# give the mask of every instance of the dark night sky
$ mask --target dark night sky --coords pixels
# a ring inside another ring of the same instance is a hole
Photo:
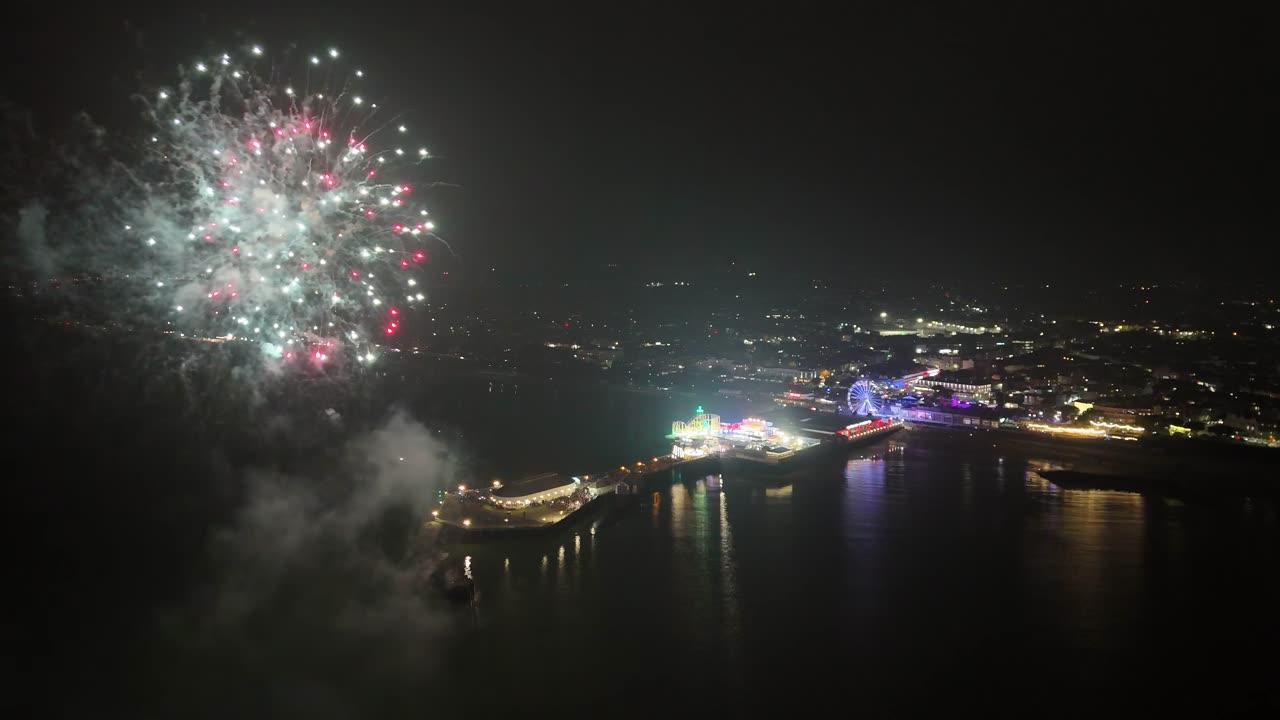
[[[745,262],[874,266],[887,274],[970,270],[989,275],[1062,275],[1103,264],[1112,277],[1235,271],[1242,265],[1226,245],[1259,250],[1274,233],[1273,214],[1264,198],[1264,95],[1271,66],[1262,17],[1188,13],[1167,4],[1118,10],[1117,3],[975,11],[965,6],[882,3],[837,12],[770,2],[768,12],[612,3],[593,12],[559,12],[544,4],[515,16],[417,4],[409,10],[274,10],[180,11],[33,17],[6,29],[8,53],[29,71],[8,83],[10,102],[33,109],[45,127],[79,107],[125,131],[133,129],[125,98],[145,68],[152,77],[199,51],[235,47],[243,38],[317,49],[335,45],[387,82],[388,104],[405,105],[438,154],[437,177],[460,187],[440,190],[436,207],[447,237],[471,263],[533,269],[586,269],[605,261],[647,265],[734,255]]]

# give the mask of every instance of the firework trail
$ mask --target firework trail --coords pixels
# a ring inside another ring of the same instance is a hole
[[[143,99],[151,126],[136,162],[118,164],[113,181],[120,196],[104,200],[105,218],[116,224],[109,243],[118,243],[108,270],[146,283],[147,309],[177,336],[207,341],[252,343],[266,365],[328,364],[351,359],[375,363],[381,343],[401,332],[402,310],[425,300],[418,272],[427,261],[431,243],[442,244],[414,185],[415,167],[431,156],[426,148],[412,142],[408,126],[360,92],[365,73],[345,63],[337,49],[300,59],[296,66],[272,66],[255,45],[238,54],[220,54],[181,68],[175,84],[149,92]]]

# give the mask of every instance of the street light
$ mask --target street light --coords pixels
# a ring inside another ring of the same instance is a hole
[[[471,519],[464,519],[463,521],[463,525],[469,527],[471,523]]]

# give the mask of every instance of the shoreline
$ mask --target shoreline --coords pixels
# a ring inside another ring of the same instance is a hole
[[[1037,471],[1044,479],[1064,489],[1116,491],[1167,497],[1194,503],[1236,497],[1280,499],[1280,482],[1272,480],[1266,449],[1211,446],[1175,440],[1125,443],[1100,439],[1081,439],[1054,437],[1020,430],[940,427],[908,423],[902,430],[909,434],[927,437],[934,449],[946,453],[949,447],[986,450],[996,455],[1016,454],[1033,463],[1044,463],[1049,468]],[[627,487],[600,495],[553,521],[465,525],[457,518],[429,517],[423,525],[443,544],[504,538],[546,536],[600,513],[619,509],[646,492],[658,478],[683,470],[696,473],[722,471],[722,457],[707,456],[656,469],[635,473],[620,481]],[[775,479],[786,483],[790,474]],[[854,442],[844,449],[851,450],[860,443]]]
[[[1156,440],[1127,443],[1096,439],[1055,438],[1016,430],[976,430],[957,432],[960,428],[913,426],[908,432],[922,432],[938,438],[942,444],[987,445],[996,453],[1009,452],[1062,466],[1039,472],[1046,480],[1070,489],[1094,489],[1163,494],[1167,496],[1195,500],[1224,497],[1280,498],[1280,479],[1276,479],[1274,469],[1280,454],[1269,457],[1269,449],[1220,445],[1209,445],[1179,440]]]
[[[1251,481],[1246,479],[1176,476],[1161,478],[1094,473],[1062,469],[1038,471],[1040,476],[1059,487],[1076,490],[1102,490],[1133,493],[1145,495],[1160,495],[1188,502],[1205,501],[1226,498],[1280,499],[1280,483],[1261,481]]]

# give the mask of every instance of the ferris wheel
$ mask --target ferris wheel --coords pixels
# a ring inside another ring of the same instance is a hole
[[[880,414],[882,393],[880,388],[871,380],[864,378],[859,380],[851,386],[848,395],[847,404],[850,412],[856,415],[867,415],[874,416]]]

